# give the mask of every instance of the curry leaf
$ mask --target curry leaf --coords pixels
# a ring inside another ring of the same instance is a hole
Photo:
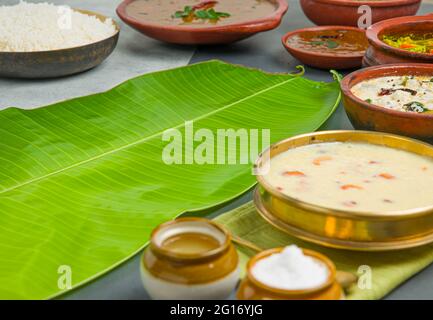
[[[217,12],[216,14],[220,17],[230,17],[231,15],[229,13],[223,12]]]
[[[334,49],[338,47],[339,45],[338,43],[332,40],[328,40],[327,39],[326,44],[329,49]]]
[[[181,11],[177,11],[173,16],[175,18],[180,18],[185,17],[189,14],[185,14],[187,13]]]
[[[192,10],[194,10],[192,6],[186,6],[184,7],[184,11],[187,15],[188,14],[192,12],[194,11]]]
[[[212,8],[207,11],[207,16],[208,14],[209,19],[211,19],[215,20],[219,18],[219,14]]]
[[[168,143],[161,138],[169,128],[177,129],[185,139],[185,121],[192,120],[195,129],[206,128],[215,134],[218,129],[270,129],[272,142],[294,135],[315,130],[333,113],[341,97],[338,82],[323,83],[288,74],[272,74],[215,61],[185,67],[144,75],[126,82],[107,92],[66,101],[34,110],[10,108],[0,112],[0,298],[20,298],[35,299],[52,297],[65,292],[57,285],[61,272],[69,268],[72,272],[72,286],[76,287],[108,271],[140,251],[148,241],[151,230],[159,224],[183,213],[213,207],[238,196],[255,185],[255,178],[251,174],[251,164],[220,165],[216,164],[167,164],[162,161],[162,154]]]
[[[206,10],[199,10],[195,12],[195,16],[198,18],[203,19],[210,19],[210,16]]]
[[[310,43],[315,46],[322,45],[325,43],[322,41],[311,41]]]
[[[403,105],[403,109],[407,111],[417,112],[418,113],[422,113],[428,111],[428,109],[424,107],[424,104],[420,102],[416,101],[412,101],[414,102],[407,103]]]

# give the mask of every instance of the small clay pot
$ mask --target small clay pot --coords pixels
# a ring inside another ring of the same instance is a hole
[[[415,15],[420,6],[421,0],[394,0],[372,1],[358,1],[350,0],[346,1],[338,0],[301,0],[301,7],[308,18],[317,25],[337,25],[358,26],[358,20],[363,13],[358,13],[358,8],[362,5],[368,5],[372,10],[372,24],[383,20],[397,17]]]
[[[365,33],[365,31],[354,27],[340,26],[322,26],[320,27],[315,27],[300,29],[289,32],[282,37],[282,43],[288,52],[298,60],[305,64],[316,68],[325,69],[349,69],[359,67],[361,66],[364,53],[357,53],[340,55],[337,53],[329,53],[313,51],[298,48],[287,43],[289,38],[297,34],[308,31],[316,31],[318,32],[326,30],[350,30]]]
[[[184,300],[195,299],[223,299],[229,296],[239,281],[239,265],[237,252],[232,243],[230,233],[223,227],[209,220],[201,218],[180,218],[160,225],[152,232],[150,244],[144,252],[141,262],[141,276],[143,284],[149,295],[154,299],[180,299]],[[221,244],[215,249],[195,254],[171,251],[161,246],[164,241],[172,236],[190,232],[201,233],[211,236]]]
[[[258,19],[236,24],[201,28],[184,26],[166,25],[161,25],[148,23],[144,20],[138,20],[131,17],[126,13],[126,7],[135,0],[126,0],[118,6],[116,11],[119,17],[127,24],[138,31],[152,38],[169,43],[194,45],[205,44],[216,44],[231,43],[251,36],[257,33],[270,30],[279,26],[284,15],[288,8],[288,3],[284,0],[275,0],[278,5],[275,11],[269,16]]]
[[[329,258],[317,252],[311,250],[303,249],[303,253],[318,260],[328,268],[329,274],[327,281],[323,284],[315,288],[299,290],[288,290],[271,287],[261,282],[253,276],[252,271],[255,264],[260,260],[273,254],[281,252],[284,248],[277,248],[264,251],[251,258],[247,265],[247,274],[240,286],[237,292],[237,298],[240,300],[339,300],[343,298],[343,291],[336,279],[336,270],[335,266]]]
[[[341,82],[341,86],[344,106],[347,114],[352,124],[356,129],[377,131],[397,134],[432,142],[433,140],[433,114],[426,114],[411,112],[403,112],[382,107],[371,104],[358,98],[352,94],[351,89],[356,84],[369,79],[387,76],[420,75],[432,76],[433,72],[433,64],[394,64],[390,65],[375,66],[356,71],[346,76]]]
[[[366,52],[363,62],[363,66],[370,66],[386,64],[403,63],[433,63],[433,54],[429,54],[417,53],[393,47],[385,43],[381,40],[384,35],[397,34],[401,34],[417,32],[426,32],[431,33],[433,29],[433,15],[432,14],[424,16],[403,17],[391,19],[377,23],[367,29],[366,34],[370,45]]]

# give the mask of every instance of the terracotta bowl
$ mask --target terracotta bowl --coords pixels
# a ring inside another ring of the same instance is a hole
[[[350,55],[340,55],[333,53],[314,52],[303,49],[297,48],[287,43],[287,40],[297,34],[308,31],[340,30],[350,30],[357,31],[361,33],[366,33],[362,30],[354,27],[340,26],[324,26],[320,27],[315,27],[300,29],[289,32],[282,37],[282,43],[288,52],[298,60],[305,64],[316,68],[325,69],[347,69],[359,67],[362,65],[362,61],[364,54],[360,54],[354,53]]]
[[[19,78],[50,78],[66,76],[82,72],[94,68],[100,64],[112,53],[116,46],[118,41],[120,29],[118,25],[113,21],[116,27],[117,32],[108,38],[97,42],[81,46],[56,50],[28,52],[0,52],[0,77]],[[73,9],[82,13],[95,16],[102,21],[106,21],[107,17],[90,11],[85,10]]]
[[[433,114],[424,114],[408,112],[402,112],[385,108],[371,104],[356,97],[351,92],[351,88],[356,84],[362,81],[383,76],[408,75],[433,75],[433,64],[395,64],[391,65],[376,66],[356,71],[346,76],[341,82],[341,86],[343,97],[343,103],[347,114],[351,122],[356,129],[371,130],[398,134],[433,142]]]
[[[314,23],[318,25],[337,25],[358,26],[358,20],[363,13],[358,13],[358,8],[362,5],[367,5],[371,7],[372,11],[372,23],[387,19],[403,16],[415,15],[420,6],[421,0],[386,0],[380,1],[326,0],[301,0],[301,5],[304,12],[309,19]]]
[[[403,17],[391,19],[377,23],[368,28],[366,33],[370,46],[367,50],[363,62],[363,66],[371,66],[384,64],[401,63],[433,63],[433,55],[429,54],[415,53],[393,47],[388,45],[381,40],[382,36],[386,34],[393,34],[408,33],[416,31],[427,31],[431,33],[433,30],[433,15],[431,14],[425,16]]]
[[[152,38],[169,43],[194,45],[205,44],[221,44],[234,42],[251,36],[257,33],[273,29],[279,26],[284,15],[288,8],[286,0],[275,0],[277,5],[276,9],[273,14],[258,20],[254,20],[242,23],[211,27],[202,28],[183,26],[173,26],[148,23],[144,20],[137,20],[127,15],[126,11],[126,7],[135,0],[126,0],[118,6],[116,11],[119,17],[126,23],[138,31]]]

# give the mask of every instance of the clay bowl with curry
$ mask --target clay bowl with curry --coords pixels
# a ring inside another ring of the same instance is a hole
[[[382,21],[373,25],[367,29],[366,34],[370,45],[366,52],[363,62],[363,66],[369,66],[398,63],[433,63],[433,15],[430,14],[425,16],[403,17]]]
[[[171,1],[161,0],[124,0],[117,9],[117,13],[122,20],[136,30],[154,39],[170,43],[189,45],[202,45],[230,43],[249,37],[257,33],[273,29],[279,26],[288,6],[286,0],[220,0],[216,1],[196,0],[175,0]]]
[[[364,31],[358,28],[343,26],[323,26],[321,27],[315,27],[300,29],[289,32],[282,37],[282,44],[290,54],[303,63],[316,68],[325,69],[349,69],[361,66],[363,57],[368,44]]]

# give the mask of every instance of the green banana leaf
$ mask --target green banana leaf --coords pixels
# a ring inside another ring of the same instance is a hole
[[[219,128],[271,129],[271,143],[295,134],[314,131],[334,112],[340,98],[338,81],[327,83],[314,82],[299,76],[283,74],[270,74],[217,61],[211,61],[186,67],[144,75],[126,82],[107,92],[57,103],[53,105],[33,110],[9,108],[0,113],[0,298],[19,299],[33,299],[50,298],[76,287],[110,270],[135,254],[144,247],[154,227],[185,212],[210,208],[234,198],[251,188],[255,182],[250,164],[225,165],[165,164],[161,155],[168,142],[161,139],[165,129],[176,128],[183,132],[186,120],[194,120],[194,129],[209,128],[214,132]]]

